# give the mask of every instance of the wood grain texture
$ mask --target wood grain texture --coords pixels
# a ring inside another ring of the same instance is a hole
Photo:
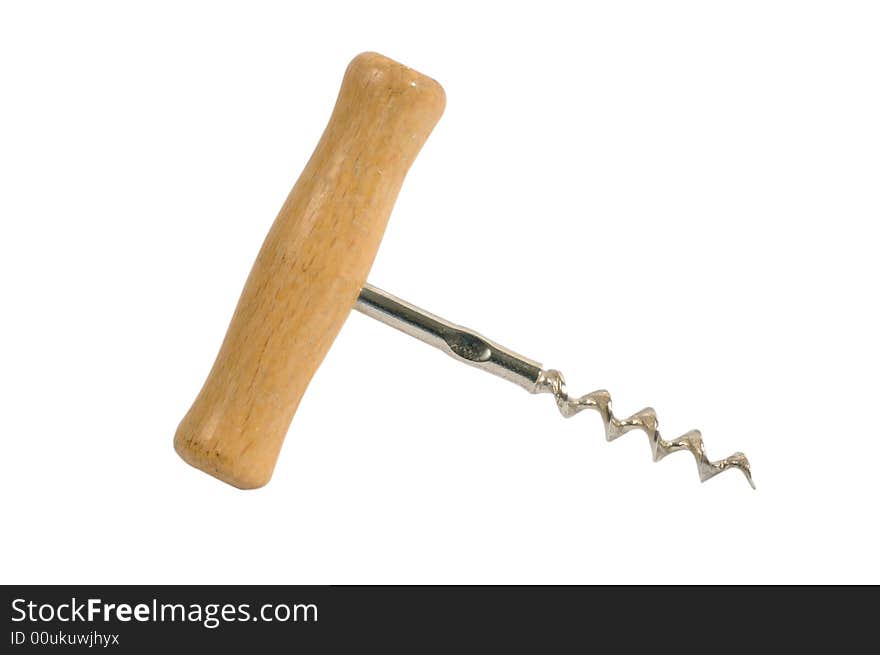
[[[332,116],[317,147],[274,222],[251,271],[216,360],[199,395],[178,428],[174,441],[176,450],[187,463],[239,488],[257,488],[269,482],[283,441],[304,391],[345,321],[368,274],[405,174],[444,110],[445,92],[436,81],[376,53],[357,55],[347,68]]]

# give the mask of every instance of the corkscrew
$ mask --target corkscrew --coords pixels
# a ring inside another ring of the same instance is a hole
[[[755,488],[748,460],[743,453],[738,452],[718,461],[710,461],[705,452],[700,431],[692,430],[672,441],[662,439],[656,414],[652,408],[645,408],[627,418],[619,419],[613,415],[609,391],[599,390],[574,399],[568,395],[562,373],[554,369],[546,370],[539,364],[491,341],[469,329],[459,326],[419,308],[367,283],[360,292],[355,308],[360,312],[437,348],[457,360],[485,371],[516,384],[533,394],[549,393],[553,395],[560,413],[567,419],[586,409],[594,409],[602,417],[607,441],[612,441],[632,430],[643,430],[648,437],[654,461],[659,461],[667,455],[682,450],[690,451],[696,460],[700,480],[705,481],[730,468],[740,469],[751,486]]]
[[[571,417],[589,408],[600,415],[608,442],[636,429],[646,433],[655,462],[682,449],[694,455],[701,482],[730,469],[738,469],[754,489],[749,462],[741,452],[713,462],[706,455],[700,431],[693,430],[669,442],[661,437],[655,411],[648,407],[624,419],[614,416],[610,394],[603,389],[578,397],[569,396],[562,374],[499,345],[471,331],[421,309],[365,282],[403,178],[445,108],[445,92],[436,81],[374,52],[356,56],[347,69],[333,114],[315,151],[279,213],[257,257],[214,364],[202,388],[175,434],[175,448],[186,462],[239,488],[257,488],[269,482],[285,436],[303,393],[352,308],[443,351],[455,359],[509,381],[534,394],[551,394],[562,417]]]

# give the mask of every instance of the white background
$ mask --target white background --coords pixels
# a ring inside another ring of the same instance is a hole
[[[880,9],[872,2],[389,3],[357,3],[4,2],[0,11],[0,273],[3,313],[0,344],[0,582],[14,583],[375,583],[878,582],[878,298],[877,223],[880,216]],[[208,372],[256,251],[326,123],[347,61],[362,50],[377,50],[438,79],[447,90],[448,108],[403,187],[370,281],[565,372],[572,392],[611,389],[621,415],[652,404],[668,438],[698,427],[713,458],[744,450],[752,461],[757,492],[733,471],[700,486],[691,456],[680,453],[654,465],[644,436],[636,432],[608,445],[595,413],[563,420],[548,397],[534,397],[357,314],[350,318],[302,401],[271,484],[259,491],[239,492],[183,464],[172,450],[173,433]]]

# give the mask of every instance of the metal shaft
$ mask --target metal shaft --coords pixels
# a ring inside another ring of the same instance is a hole
[[[435,347],[457,360],[486,371],[518,385],[531,393],[551,393],[562,416],[568,418],[586,409],[594,410],[600,414],[605,428],[606,440],[611,441],[633,430],[642,430],[648,437],[654,460],[658,461],[667,455],[682,450],[692,452],[702,482],[728,469],[739,469],[754,489],[749,461],[744,454],[737,452],[722,460],[710,461],[706,454],[700,431],[692,430],[668,442],[661,437],[656,412],[651,408],[645,408],[626,418],[618,419],[612,411],[610,394],[605,390],[598,390],[580,397],[572,397],[568,394],[562,374],[554,369],[544,370],[541,365],[493,342],[471,330],[457,325],[419,308],[367,283],[360,292],[355,308],[360,312]]]
[[[526,358],[485,338],[476,332],[452,323],[415,306],[367,283],[361,291],[355,307],[360,312],[435,347],[457,360],[486,371],[520,386],[532,393],[537,393],[542,371],[542,365]]]

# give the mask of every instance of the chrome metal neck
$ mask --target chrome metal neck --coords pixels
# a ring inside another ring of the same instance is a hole
[[[537,393],[542,371],[541,365],[487,339],[474,331],[457,325],[419,308],[367,283],[361,291],[355,307],[358,311],[436,348],[457,360],[485,371],[518,385],[531,393]]]

